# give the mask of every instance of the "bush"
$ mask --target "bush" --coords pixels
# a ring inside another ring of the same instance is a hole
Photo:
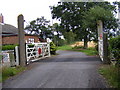
[[[3,47],[2,45],[2,50],[14,50],[15,46],[18,46],[16,45],[4,45]]]
[[[109,47],[111,53],[113,54],[114,58],[118,59],[116,60],[120,59],[120,36],[113,38],[110,39],[109,44],[110,44]]]
[[[109,40],[109,50],[110,50],[110,54],[112,54],[114,59],[115,58],[117,60],[117,64],[119,64],[120,61],[120,35],[114,38],[112,38]],[[111,55],[110,55],[111,56]]]
[[[50,42],[50,53],[54,55],[56,54],[57,47],[56,46],[53,42]]]
[[[62,39],[59,39],[58,44],[58,46],[62,46],[67,44],[67,41]]]
[[[67,44],[72,44],[75,40],[76,34],[71,31],[67,32],[66,33],[65,31],[64,36],[67,41],[66,40]]]

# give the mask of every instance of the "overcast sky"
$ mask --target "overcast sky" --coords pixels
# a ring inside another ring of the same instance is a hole
[[[44,16],[47,20],[51,20],[52,22],[51,14],[49,6],[51,6],[56,5],[58,1],[61,1],[59,0],[1,0],[0,3],[1,3],[0,8],[0,13],[2,13],[4,17],[4,23],[10,24],[16,26],[17,28],[17,17],[19,14],[23,14],[24,15],[24,19],[25,19],[27,23],[25,23],[25,25],[31,21],[36,19],[38,17]],[[115,1],[115,0],[107,0],[110,1]],[[116,0],[117,1],[120,1],[120,0]]]

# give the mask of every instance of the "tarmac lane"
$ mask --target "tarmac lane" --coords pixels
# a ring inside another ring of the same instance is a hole
[[[30,64],[28,67],[32,67],[28,70],[27,70],[20,74],[3,82],[3,88],[106,88],[108,87],[105,81],[102,76],[98,73],[98,69],[102,62],[101,61],[99,57],[95,56],[88,56],[81,52],[69,51],[57,51],[57,52],[59,55],[44,59]]]

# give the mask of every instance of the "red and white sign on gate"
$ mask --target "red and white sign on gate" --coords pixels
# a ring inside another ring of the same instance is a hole
[[[38,54],[40,55],[42,53],[42,49],[40,48],[38,48]]]

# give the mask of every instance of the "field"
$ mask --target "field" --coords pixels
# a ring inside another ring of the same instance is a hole
[[[72,47],[79,46],[84,46],[84,42],[82,41],[78,42],[76,42],[76,43],[71,45]],[[88,44],[88,48],[92,48],[90,47],[94,48],[96,45],[97,44],[92,41],[90,42],[89,40]]]

